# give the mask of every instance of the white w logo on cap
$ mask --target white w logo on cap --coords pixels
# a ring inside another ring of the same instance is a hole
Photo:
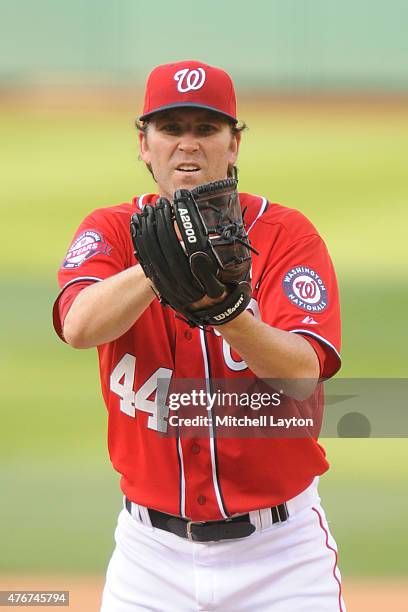
[[[179,92],[183,93],[187,92],[191,90],[196,90],[200,89],[203,85],[206,78],[206,74],[203,68],[199,67],[197,69],[193,69],[185,68],[178,71],[174,76],[174,80],[177,81],[177,88]]]

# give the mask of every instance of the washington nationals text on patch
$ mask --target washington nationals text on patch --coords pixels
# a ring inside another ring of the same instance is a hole
[[[306,266],[295,266],[286,272],[283,279],[283,288],[287,296],[292,303],[306,311],[313,312],[322,312],[328,305],[328,299],[326,287],[322,279],[316,271]]]

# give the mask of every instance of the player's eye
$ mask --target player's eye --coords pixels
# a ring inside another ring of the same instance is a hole
[[[160,131],[161,131],[167,134],[174,135],[179,134],[182,132],[182,128],[180,124],[174,122],[171,122],[164,124],[160,127]]]
[[[218,127],[216,125],[208,123],[202,123],[197,126],[197,132],[198,134],[206,136],[207,135],[211,135],[217,132],[218,131]]]

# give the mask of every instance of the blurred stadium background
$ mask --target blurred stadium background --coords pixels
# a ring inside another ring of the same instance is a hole
[[[407,284],[408,46],[408,4],[403,0],[373,1],[365,0],[299,0],[207,1],[199,6],[178,1],[146,3],[136,0],[96,0],[61,2],[50,0],[0,0],[0,82],[2,262],[1,285],[0,574],[103,574],[113,543],[113,529],[121,501],[117,478],[109,464],[106,449],[106,415],[99,390],[95,351],[75,352],[58,341],[51,328],[51,306],[57,290],[55,274],[77,225],[86,213],[96,207],[112,205],[155,188],[138,156],[134,119],[140,110],[145,78],[155,64],[192,57],[224,67],[233,75],[238,89],[239,115],[251,128],[245,135],[240,162],[240,190],[258,193],[305,212],[319,228],[334,259],[341,289],[344,330],[342,377],[407,377]],[[324,440],[333,468],[321,481],[321,495],[340,549],[341,568],[345,577],[407,577],[408,447],[406,439],[336,440]]]

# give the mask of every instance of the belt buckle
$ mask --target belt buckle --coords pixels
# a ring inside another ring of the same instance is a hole
[[[192,525],[196,524],[196,525],[200,524],[204,524],[207,522],[205,521],[190,521],[192,520],[188,521],[186,526],[187,532],[187,539],[192,542],[195,541],[193,537],[192,530]]]

